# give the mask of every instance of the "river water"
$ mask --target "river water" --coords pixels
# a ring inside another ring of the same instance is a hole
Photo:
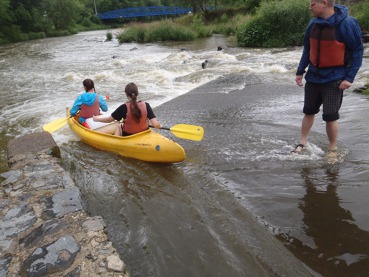
[[[298,47],[285,49],[244,49],[233,47],[231,41],[219,36],[188,43],[152,44],[120,44],[115,40],[105,41],[106,31],[93,31],[67,37],[40,40],[0,46],[0,84],[1,130],[0,159],[1,171],[6,171],[6,143],[16,136],[42,130],[43,125],[65,115],[65,108],[72,105],[77,95],[82,92],[82,79],[92,78],[99,93],[108,97],[109,111],[113,111],[124,99],[124,85],[133,81],[138,85],[141,97],[151,104],[161,123],[166,126],[182,123],[201,125],[205,130],[204,140],[200,142],[182,140],[174,137],[167,131],[159,131],[181,144],[186,151],[187,158],[182,164],[160,165],[122,158],[110,153],[98,151],[80,143],[67,126],[52,135],[61,149],[65,168],[70,171],[82,191],[86,207],[92,215],[103,215],[110,239],[134,276],[303,276],[307,270],[315,276],[369,276],[369,213],[367,208],[369,193],[368,97],[351,92],[366,83],[369,75],[368,48],[366,44],[366,58],[352,89],[345,92],[340,122],[339,160],[335,163],[328,163],[324,156],[326,149],[325,127],[319,114],[312,131],[306,154],[294,156],[288,154],[298,140],[302,115],[303,90],[294,85],[294,74],[302,49]],[[204,70],[201,65],[206,59],[210,63]],[[224,49],[217,51],[218,45]]]

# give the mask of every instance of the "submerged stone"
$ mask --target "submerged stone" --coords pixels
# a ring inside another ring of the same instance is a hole
[[[20,272],[22,276],[27,276],[31,277],[38,276],[47,276],[53,273],[60,272],[66,270],[73,262],[77,254],[80,250],[79,244],[75,241],[73,237],[69,235],[65,235],[67,236],[62,237],[56,241],[48,245],[36,249],[24,262],[21,267],[21,271]]]

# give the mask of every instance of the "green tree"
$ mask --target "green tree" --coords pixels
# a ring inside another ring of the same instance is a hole
[[[78,19],[83,10],[84,6],[77,0],[43,0],[43,6],[46,13],[45,15],[48,19],[54,26],[56,30],[66,30],[70,31]]]
[[[303,41],[303,36],[307,25],[312,16],[309,10],[308,11],[309,0],[302,0],[298,1],[292,0],[284,0],[282,6],[281,1],[264,0],[261,4],[255,17],[249,21],[237,31],[237,42],[239,46],[246,47],[281,47],[301,45]]]
[[[10,43],[11,42],[19,40],[21,33],[19,26],[17,26],[14,22],[14,14],[11,7],[11,3],[10,0],[0,0],[0,44]]]

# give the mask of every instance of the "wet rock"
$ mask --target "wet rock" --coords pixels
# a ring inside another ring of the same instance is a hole
[[[12,183],[18,179],[22,174],[23,173],[19,170],[13,170],[11,171],[2,173],[0,176],[0,177],[5,180],[0,184],[3,186],[5,186]]]
[[[65,277],[80,277],[81,275],[81,266],[76,267],[74,270],[73,270],[64,276]]]
[[[52,149],[56,145],[49,133],[42,132],[15,139],[8,144],[8,163],[11,171],[0,174],[0,277],[21,276],[79,277],[104,276],[117,276],[113,269],[120,270],[122,266],[117,259],[111,266],[111,273],[106,266],[100,267],[101,262],[107,264],[107,257],[117,252],[105,233],[105,224],[102,218],[98,216],[91,219],[83,209],[80,193],[69,173],[62,168],[59,159]],[[119,276],[130,277],[129,273],[120,271]]]
[[[12,257],[10,256],[6,256],[8,257],[4,257],[4,259],[0,259],[0,277],[4,277],[8,276],[8,268],[10,261],[11,263]]]
[[[5,251],[9,249],[10,248],[13,241],[14,240],[8,239],[2,239],[4,240],[0,240],[0,251]]]
[[[76,187],[72,187],[54,195],[50,197],[45,198],[44,201],[46,204],[46,208],[44,212],[45,215],[50,218],[57,217],[62,217],[66,214],[82,210],[82,204],[80,200],[80,192]]]
[[[96,231],[96,232],[104,230],[105,226],[105,224],[101,216],[97,216],[93,218],[91,218],[89,219],[84,222],[83,222],[82,226],[86,229],[92,231]]]
[[[63,184],[61,176],[54,170],[49,170],[51,171],[45,171],[34,173],[28,174],[32,176],[26,176],[33,181],[29,184],[34,188],[37,189],[50,190],[59,188],[63,188]]]
[[[37,249],[26,259],[22,265],[21,270],[21,275],[25,275],[30,277],[37,276],[49,276],[50,274],[62,271],[68,268],[73,262],[77,254],[80,250],[80,247],[71,235],[66,235],[51,244]]]
[[[33,154],[37,153],[41,151],[46,151],[53,156],[60,158],[60,150],[55,142],[52,137],[50,133],[46,132],[39,133],[35,133],[22,136],[14,139],[9,142],[7,147],[8,157],[10,164],[16,156],[20,155],[24,155],[29,153]]]
[[[202,64],[202,68],[205,69],[209,63],[208,60],[205,60]]]
[[[109,270],[111,270],[119,272],[123,272],[125,265],[121,259],[116,255],[111,255],[107,257],[107,265],[106,265]]]
[[[75,187],[75,186],[74,182],[70,176],[70,175],[65,172],[63,172],[62,175],[62,183],[64,188]]]
[[[32,208],[28,204],[24,203],[20,205],[8,210],[4,217],[0,220],[0,249],[4,251],[10,247],[12,241],[9,239],[16,236],[21,232],[26,230],[32,226],[37,220]]]
[[[0,208],[3,212],[5,208],[9,205],[10,201],[7,199],[1,199],[0,202]]]
[[[66,223],[63,221],[54,220],[50,220],[48,221],[47,221],[43,224],[35,229],[25,237],[20,239],[19,243],[24,243],[25,247],[30,248],[35,246],[47,236],[52,235],[58,231],[62,228],[66,226]]]

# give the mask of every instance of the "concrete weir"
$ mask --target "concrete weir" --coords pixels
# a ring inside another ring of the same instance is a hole
[[[119,276],[126,277],[130,276],[124,263],[120,258],[105,232],[105,224],[101,217],[89,217],[83,207],[80,192],[68,172],[64,171],[60,164],[60,152],[58,147],[50,134],[46,132],[40,132],[27,135],[14,139],[8,143],[8,160],[10,171],[0,174],[0,276],[63,276],[67,277],[78,276]]]

